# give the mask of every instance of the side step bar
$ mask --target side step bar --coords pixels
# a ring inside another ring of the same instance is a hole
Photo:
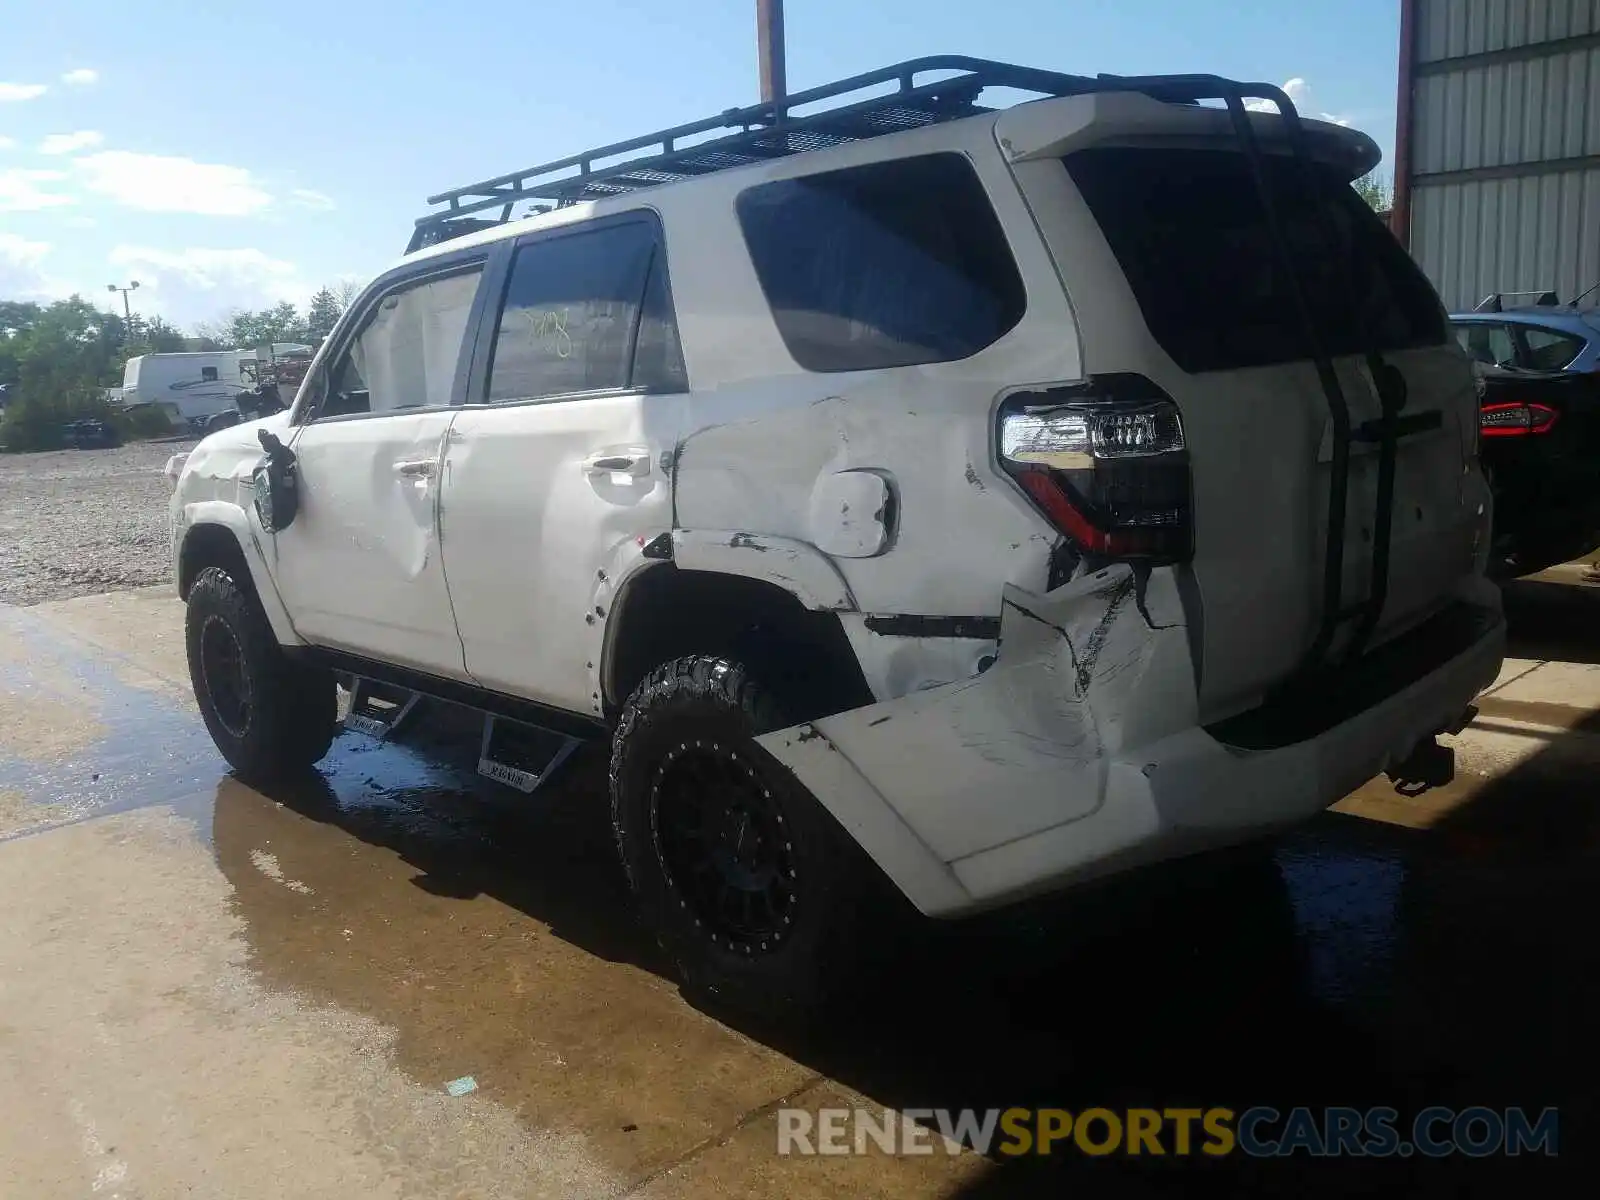
[[[422,698],[418,692],[356,676],[351,685],[350,706],[343,722],[344,728],[353,729],[379,740],[385,740],[400,727],[414,711]]]
[[[477,768],[480,775],[528,794],[533,792],[565,763],[580,743],[577,739],[484,713],[484,726]]]
[[[479,709],[484,724],[477,762],[477,774],[528,795],[556,773],[583,741],[579,738]],[[382,742],[396,734],[428,697],[422,692],[360,675],[350,675],[350,704],[342,726]]]

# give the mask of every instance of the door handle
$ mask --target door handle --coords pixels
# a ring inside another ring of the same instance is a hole
[[[396,475],[405,478],[430,478],[436,475],[439,464],[439,459],[398,460],[394,465],[394,471]]]
[[[586,457],[582,464],[585,473],[592,475],[604,475],[623,474],[638,478],[649,474],[651,465],[648,450],[631,450],[623,451],[600,452]]]

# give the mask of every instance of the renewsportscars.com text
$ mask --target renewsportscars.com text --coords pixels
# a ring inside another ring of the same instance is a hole
[[[1425,1108],[1405,1120],[1395,1108],[1299,1107],[1286,1111],[1260,1106],[1237,1111],[1229,1108],[1033,1109],[951,1109],[783,1108],[777,1111],[777,1150],[780,1155],[920,1154],[973,1152],[1011,1157],[1058,1154],[1286,1157],[1296,1155],[1331,1157],[1557,1155],[1559,1112],[1551,1107],[1535,1113],[1519,1108]]]

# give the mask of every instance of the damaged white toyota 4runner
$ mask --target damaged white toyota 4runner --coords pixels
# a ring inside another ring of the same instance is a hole
[[[886,879],[925,914],[957,915],[1143,863],[1245,839],[1313,815],[1380,771],[1415,787],[1448,779],[1452,762],[1435,735],[1459,727],[1503,658],[1498,593],[1483,579],[1489,523],[1473,380],[1426,280],[1348,185],[1378,159],[1364,134],[1300,119],[1278,89],[1201,77],[1087,79],[968,59],[920,60],[437,196],[405,259],[366,289],[322,347],[291,411],[207,437],[174,471],[173,541],[195,692],[216,744],[247,778],[306,769],[326,752],[336,729],[336,678],[354,681],[349,724],[382,737],[430,698],[483,711],[483,773],[529,792],[585,737],[609,737],[615,837],[643,914],[692,982],[764,1001],[803,998],[836,974],[866,889]],[[987,86],[1042,97],[1001,111],[977,103]],[[1246,96],[1274,100],[1278,115],[1246,111]]]

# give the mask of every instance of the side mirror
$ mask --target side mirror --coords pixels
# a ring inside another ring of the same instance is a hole
[[[298,510],[298,486],[295,454],[274,435],[266,430],[258,430],[258,438],[267,456],[252,474],[256,510],[263,527],[273,533],[286,529],[293,521]]]

